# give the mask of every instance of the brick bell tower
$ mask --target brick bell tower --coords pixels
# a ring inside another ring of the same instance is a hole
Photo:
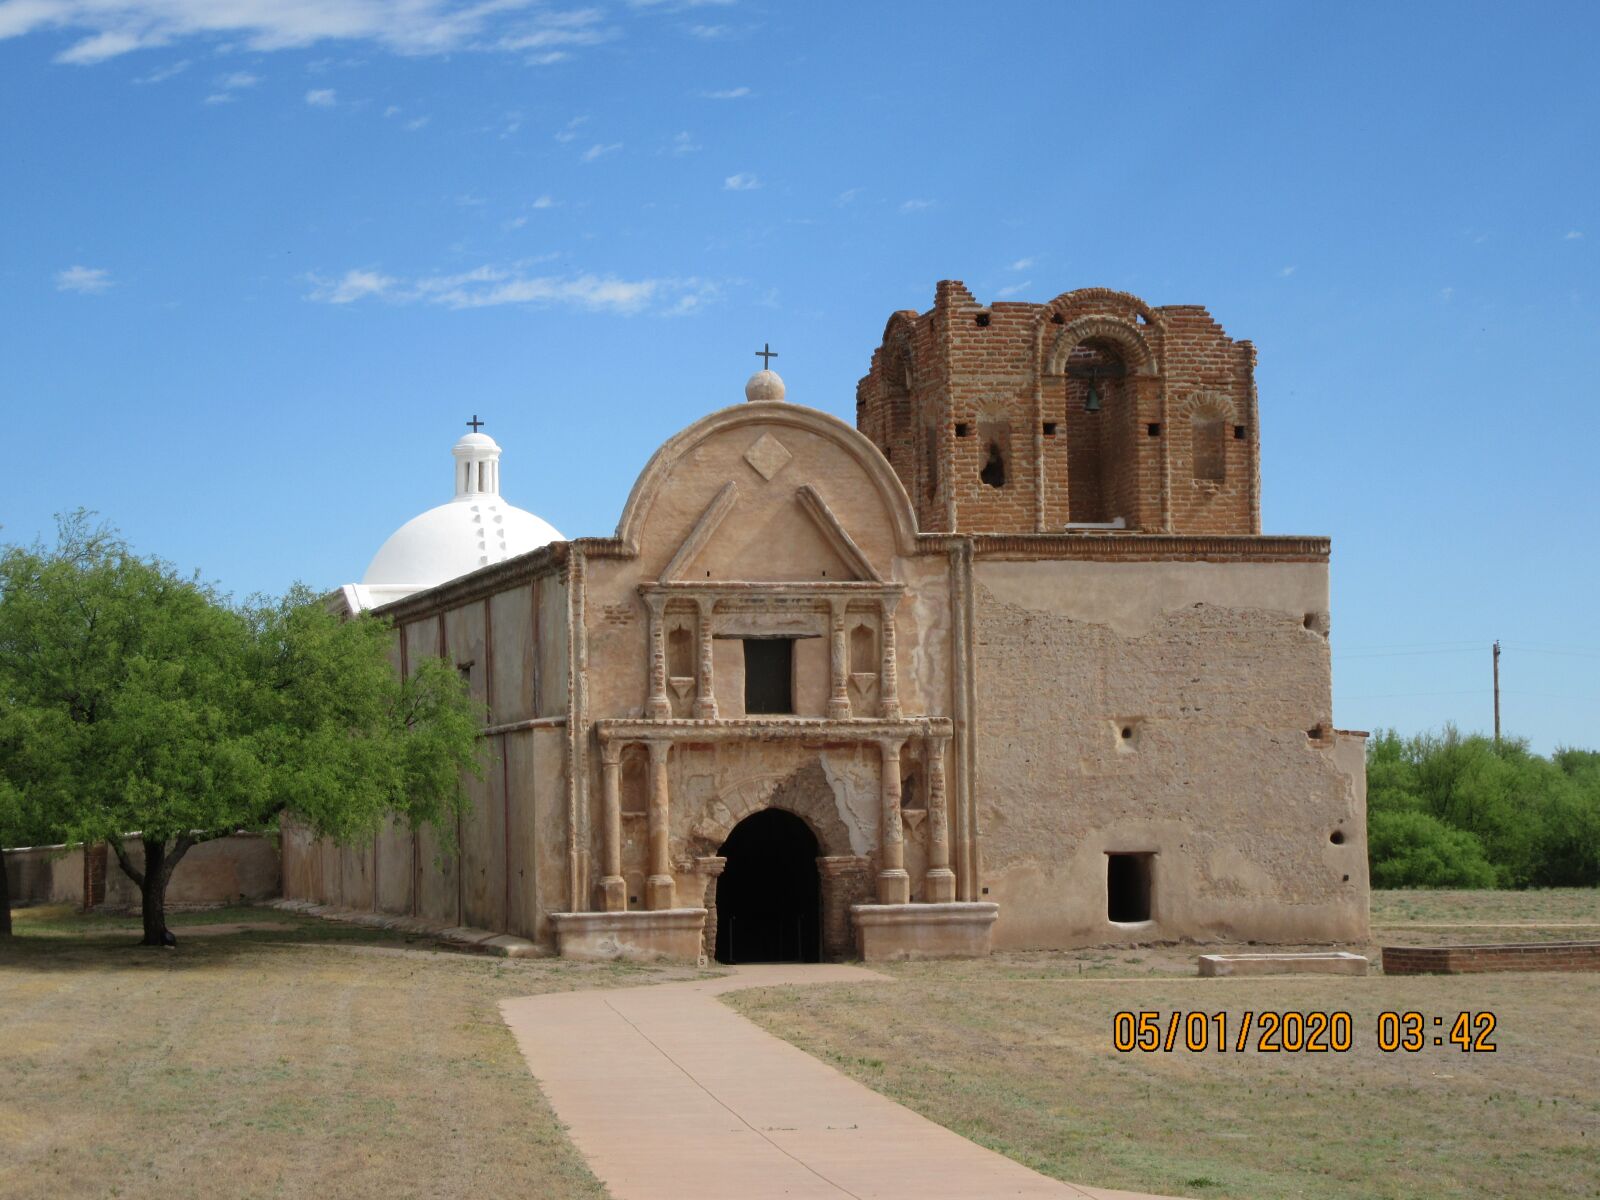
[[[1151,307],[1132,295],[1100,288],[1072,290],[1045,304],[1009,301],[983,306],[960,281],[941,281],[929,312],[896,311],[857,391],[857,426],[886,456],[912,499],[921,531],[989,534],[1132,534],[1259,535],[1259,445],[1253,345],[1230,339],[1202,306]]]

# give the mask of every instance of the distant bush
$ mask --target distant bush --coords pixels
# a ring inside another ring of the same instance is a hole
[[[1600,752],[1560,748],[1550,759],[1531,753],[1525,740],[1464,736],[1448,725],[1442,733],[1403,738],[1394,731],[1380,731],[1368,744],[1368,842],[1373,884],[1382,887],[1527,887],[1594,886],[1600,883]]]

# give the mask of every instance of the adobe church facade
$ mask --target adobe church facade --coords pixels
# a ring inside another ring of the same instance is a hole
[[[484,565],[379,605],[395,627],[398,670],[436,654],[454,661],[487,711],[485,773],[447,855],[435,830],[387,829],[369,844],[337,847],[285,827],[285,895],[516,934],[576,957],[881,958],[1177,939],[1321,942],[1365,939],[1368,917],[1363,738],[1332,726],[1326,538],[1261,535],[1254,353],[1193,306],[1159,308],[1101,288],[1068,292],[1047,304],[979,304],[960,282],[943,282],[930,311],[895,313],[857,393],[857,428],[790,400],[770,370],[752,377],[745,402],[710,413],[662,445],[637,480],[614,537],[561,540],[494,562],[482,527],[498,498],[498,446],[476,434],[457,445],[457,518]]]

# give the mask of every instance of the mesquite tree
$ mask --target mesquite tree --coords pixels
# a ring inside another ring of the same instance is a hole
[[[464,801],[461,771],[477,771],[479,716],[455,670],[429,659],[403,680],[390,663],[391,630],[372,616],[340,621],[302,587],[281,598],[238,605],[158,560],[136,557],[120,539],[79,513],[62,521],[56,546],[8,547],[0,557],[0,775],[31,812],[44,809],[50,826],[66,837],[108,841],[122,869],[141,889],[145,945],[164,943],[166,885],[194,845],[242,829],[265,829],[287,810],[316,831],[344,840],[372,833],[388,815],[448,828]]]

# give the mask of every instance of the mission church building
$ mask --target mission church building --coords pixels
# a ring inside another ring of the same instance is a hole
[[[454,446],[454,499],[407,523],[380,548],[364,579],[329,598],[349,613],[371,608],[394,623],[397,670],[440,655],[456,665],[487,712],[485,772],[452,839],[397,826],[342,848],[284,827],[285,896],[516,935],[563,956],[745,960],[903,957],[1181,939],[1294,943],[1364,940],[1369,929],[1363,736],[1332,726],[1327,538],[1260,533],[1259,427],[1252,344],[1231,340],[1200,306],[1161,307],[1103,288],[1067,292],[1048,303],[979,304],[961,282],[943,281],[928,312],[895,312],[857,390],[856,427],[788,399],[777,373],[759,370],[739,403],[705,415],[661,446],[635,482],[614,537],[570,539],[500,497],[500,446],[476,430]]]

